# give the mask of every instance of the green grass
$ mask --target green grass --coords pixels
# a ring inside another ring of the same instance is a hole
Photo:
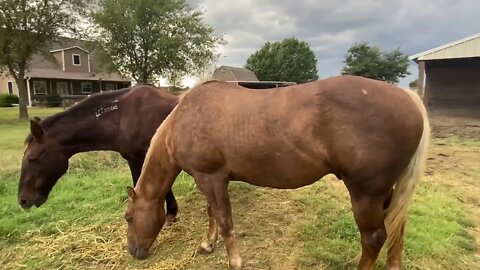
[[[410,209],[409,221],[406,236],[405,257],[407,269],[432,268],[432,260],[436,269],[475,269],[472,267],[464,267],[464,261],[473,261],[476,249],[474,237],[468,233],[468,229],[476,226],[466,214],[461,203],[453,192],[431,183],[427,183],[419,187],[416,194],[415,201]],[[355,267],[360,251],[359,241],[360,237],[348,204],[348,195],[329,183],[318,183],[302,192],[296,199],[305,209],[312,209],[313,219],[300,226],[300,236],[304,249],[298,259],[299,264],[306,268],[318,268],[318,263],[331,266],[326,269],[351,269]],[[378,270],[384,263],[384,258],[380,258]]]
[[[108,224],[123,216],[126,197],[125,187],[133,185],[127,163],[115,152],[96,152],[77,154],[71,159],[68,172],[59,181],[51,193],[48,200],[42,207],[23,210],[18,206],[17,199],[19,172],[23,150],[23,142],[29,131],[28,121],[16,119],[18,114],[17,110],[13,108],[0,108],[0,162],[0,250],[9,249],[26,241],[31,237],[40,237],[58,234],[94,224]],[[176,196],[180,198],[194,189],[194,182],[186,175],[182,173],[175,185]],[[62,110],[57,108],[52,109],[29,109],[30,115],[47,116]],[[27,266],[42,265],[38,257],[32,261],[28,261]]]
[[[28,122],[16,120],[17,110],[0,108],[0,237],[0,269],[13,269],[92,268],[109,269],[141,268],[164,269],[217,269],[225,267],[226,253],[221,240],[212,256],[195,256],[195,251],[207,228],[204,197],[197,191],[192,177],[182,173],[174,184],[174,192],[180,205],[179,220],[171,229],[162,230],[150,260],[135,261],[125,251],[125,223],[122,219],[126,200],[125,186],[131,185],[130,173],[126,163],[118,154],[111,152],[84,153],[72,157],[68,173],[61,178],[45,204],[39,208],[21,210],[17,203],[17,192],[24,137],[28,132]],[[240,183],[233,183],[230,188],[237,238],[247,269],[351,269],[356,266],[360,249],[359,234],[351,212],[348,194],[342,182],[328,177],[323,181],[294,191],[282,191],[259,188]],[[450,137],[432,140],[433,149],[429,163],[430,173],[418,187],[409,214],[404,257],[406,269],[480,269],[480,261],[478,257],[480,193],[480,140]],[[58,109],[30,110],[31,115],[47,115],[59,111]],[[380,270],[386,261],[383,253],[376,268]]]

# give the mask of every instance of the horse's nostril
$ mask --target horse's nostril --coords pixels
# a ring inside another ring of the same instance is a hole
[[[19,202],[20,205],[23,206],[27,205],[28,203],[29,202],[25,199],[21,199]]]

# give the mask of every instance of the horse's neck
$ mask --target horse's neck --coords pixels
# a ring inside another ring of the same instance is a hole
[[[158,199],[164,200],[167,193],[171,188],[174,181],[180,172],[181,170],[170,156],[172,154],[167,149],[167,144],[170,144],[166,140],[166,136],[158,129],[151,141],[151,145],[147,153],[139,180],[135,189],[137,191],[143,195],[147,200]]]
[[[62,118],[58,120],[58,124],[54,125],[47,130],[47,134],[51,135],[55,140],[63,146],[65,150],[70,156],[79,153],[92,151],[107,150],[116,151],[117,145],[116,143],[118,134],[118,118],[113,115],[98,118],[96,115],[86,115],[83,117],[78,117],[75,119],[66,114]]]

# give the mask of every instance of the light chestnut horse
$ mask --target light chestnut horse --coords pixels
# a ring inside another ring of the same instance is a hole
[[[178,105],[157,130],[151,142],[137,186],[127,189],[129,199],[125,217],[128,223],[128,250],[135,258],[145,258],[151,245],[165,222],[163,203],[177,175],[182,169],[193,176],[199,189],[205,196],[208,202],[209,226],[207,238],[200,246],[200,252],[211,253],[217,238],[218,229],[225,241],[231,269],[242,269],[242,260],[234,237],[231,207],[227,188],[231,180],[243,181],[258,186],[286,189],[293,189],[312,184],[330,172],[343,180],[350,194],[353,213],[361,235],[362,253],[358,269],[372,269],[384,242],[388,240],[387,269],[400,269],[407,209],[415,187],[423,174],[430,131],[425,108],[419,97],[414,93],[383,82],[352,76],[341,76],[319,81],[277,89],[253,90],[222,82],[208,82],[194,88],[185,94]]]

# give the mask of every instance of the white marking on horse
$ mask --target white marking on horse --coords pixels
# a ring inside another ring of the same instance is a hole
[[[362,92],[364,95],[368,95],[368,93],[366,89],[362,89]]]
[[[118,106],[119,105],[116,104],[112,105],[100,108],[95,111],[95,115],[97,120],[99,119],[101,115],[105,114],[105,113],[113,111],[118,110]]]

